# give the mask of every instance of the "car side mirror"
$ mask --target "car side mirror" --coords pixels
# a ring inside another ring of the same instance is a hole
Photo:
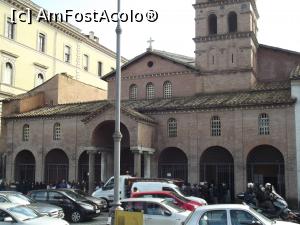
[[[165,210],[163,214],[165,215],[163,216],[171,216],[173,214],[169,211]]]
[[[14,221],[12,217],[5,217],[4,220],[4,222],[13,222]]]

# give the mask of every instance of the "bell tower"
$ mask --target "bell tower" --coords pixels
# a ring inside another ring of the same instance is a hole
[[[257,32],[257,20],[259,16],[256,6],[256,0],[196,0],[194,6],[196,13],[195,23],[196,36],[194,39],[196,45],[195,54],[197,67],[200,71],[201,80],[203,88],[199,91],[209,92],[220,91],[229,91],[243,89],[249,89],[255,81],[256,69],[256,59],[258,44],[256,36]]]

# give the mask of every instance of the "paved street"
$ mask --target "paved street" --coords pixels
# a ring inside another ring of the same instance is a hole
[[[103,213],[105,214],[102,214],[98,217],[91,220],[76,224],[77,225],[106,225],[107,219],[108,214],[107,213]],[[70,223],[73,225],[73,224],[75,225],[75,223]]]

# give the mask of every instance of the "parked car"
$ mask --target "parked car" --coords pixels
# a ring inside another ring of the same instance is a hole
[[[201,206],[201,204],[197,202],[192,201],[174,192],[168,191],[150,191],[148,192],[133,192],[131,195],[132,198],[160,198],[168,200],[170,200],[176,205],[186,210],[193,211],[199,206]]]
[[[29,192],[29,196],[35,200],[39,202],[47,203],[56,205],[63,208],[66,218],[67,219],[75,223],[91,218],[96,217],[100,215],[100,208],[96,204],[77,194],[72,191],[65,190],[49,189],[45,189],[43,190],[36,190]]]
[[[58,190],[63,190],[72,191],[77,194],[78,194],[87,199],[98,205],[98,207],[102,210],[100,211],[105,211],[109,208],[108,207],[107,201],[101,198],[94,197],[90,195],[89,195],[83,191],[79,189],[60,189]]]
[[[13,203],[21,205],[26,205],[31,208],[39,212],[40,214],[45,215],[56,218],[64,218],[64,213],[62,208],[54,205],[43,203],[39,203],[33,199],[27,196],[26,196],[19,192],[11,191],[0,191],[0,204],[3,203]]]
[[[246,205],[238,204],[221,204],[219,205],[213,205],[198,207],[187,219],[182,225],[193,225],[197,224],[202,225],[274,225],[272,224],[281,225],[297,225],[294,223],[283,221],[274,221],[267,218],[261,214],[257,212],[250,207]]]
[[[162,225],[181,225],[184,220],[190,215],[191,211],[185,210],[175,205],[171,202],[164,199],[154,198],[128,198],[130,199],[125,199],[121,201],[122,207],[125,211],[131,211],[135,212],[139,211],[143,211],[144,215],[144,221],[143,225],[151,225],[155,224]]]
[[[3,203],[1,204],[0,205],[0,224],[7,225],[11,224],[26,225],[69,225],[69,223],[63,219],[44,216],[39,213],[33,209],[25,205],[21,205],[10,203]]]
[[[192,196],[187,196],[183,194],[180,190],[178,186],[172,183],[164,182],[146,182],[140,181],[142,182],[137,182],[133,183],[132,188],[131,186],[131,191],[132,193],[134,189],[136,189],[141,192],[150,191],[171,191],[176,193],[181,196],[186,198],[192,201],[197,202],[202,205],[207,205],[207,203],[204,199]]]

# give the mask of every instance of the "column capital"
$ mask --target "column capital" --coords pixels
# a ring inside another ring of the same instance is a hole
[[[92,146],[88,146],[90,147],[84,147],[84,150],[87,151],[88,154],[95,154],[99,152],[99,148]]]
[[[142,153],[147,154],[154,154],[155,150],[156,149],[140,146],[134,146],[130,147],[130,150],[133,152],[138,152],[142,154]]]

